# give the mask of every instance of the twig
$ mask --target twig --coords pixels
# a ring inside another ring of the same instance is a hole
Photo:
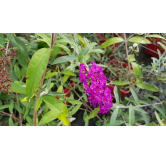
[[[88,112],[92,112],[91,111],[81,108],[78,109],[83,110],[84,110]]]
[[[125,42],[126,52],[128,62],[129,72],[131,75],[131,71],[130,64],[128,54],[127,42],[126,37],[126,33],[124,33]]]
[[[136,107],[143,107],[152,105],[156,105],[163,104],[163,102],[159,103],[149,104],[143,105],[133,106]],[[126,106],[122,107],[124,108],[129,108]],[[120,108],[121,108],[121,106],[115,106]]]
[[[79,97],[83,103],[84,104],[92,111],[93,111],[90,107],[86,102],[87,101],[84,101],[74,89],[72,89],[77,95]],[[100,120],[101,120],[99,116],[97,115],[96,117]]]
[[[19,116],[21,123],[20,121],[20,126],[22,126],[22,120],[21,113],[19,111]],[[18,93],[16,93],[17,103],[17,104],[20,108],[20,105],[18,97]]]
[[[27,72],[25,72],[20,81],[22,82],[24,77],[25,77],[26,73]]]
[[[15,119],[18,121],[21,121],[13,115],[7,113],[2,111],[0,111],[0,113],[2,113]]]

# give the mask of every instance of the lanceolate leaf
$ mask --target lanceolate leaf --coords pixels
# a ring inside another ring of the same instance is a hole
[[[129,123],[132,127],[135,121],[135,114],[133,106],[130,105],[129,108]]]
[[[14,102],[15,101],[11,100],[10,104],[2,105],[0,105],[0,111],[2,109],[9,108],[9,110],[12,110],[10,108],[13,108]]]
[[[157,110],[165,117],[165,111],[164,113],[162,109],[161,106],[154,105],[152,104],[153,107]]]
[[[146,114],[142,113],[142,115],[147,126],[149,126],[149,120]]]
[[[62,101],[54,99],[56,98],[52,96],[43,96],[43,98],[42,99],[51,110],[51,113],[50,114],[54,113],[56,116],[53,116],[54,119],[51,120],[53,120],[57,118],[61,120],[62,122],[63,120],[63,124],[67,126],[70,125],[69,120],[67,117],[68,117],[67,107]],[[44,118],[43,116],[42,120]],[[47,115],[46,116],[47,118]],[[47,122],[48,124],[48,121]]]
[[[132,94],[137,105],[138,103],[139,100],[137,95],[134,90],[130,87],[129,87]]]
[[[115,98],[117,103],[119,103],[120,100],[118,92],[117,86],[114,87],[114,92]]]
[[[141,70],[140,66],[136,63],[135,62],[131,62],[133,69],[135,75],[141,75]]]
[[[28,52],[26,47],[23,41],[22,41],[17,37],[15,36],[14,38],[18,48],[18,60],[21,65],[26,69],[27,69],[28,65]]]
[[[15,74],[20,81],[21,78],[21,73],[19,68],[18,65],[14,65],[14,70]]]
[[[131,38],[127,41],[131,42],[145,44],[151,44],[151,42],[147,39],[140,36],[135,36]]]
[[[76,76],[76,74],[70,71],[63,71],[60,73],[67,75]]]
[[[26,94],[26,85],[25,87],[26,84],[22,82],[18,81],[14,81],[11,86],[11,90],[8,91],[22,94]]]
[[[39,86],[39,83],[43,73],[46,68],[49,56],[51,50],[48,48],[43,48],[39,50],[34,54],[34,55],[31,60],[29,64],[26,77],[27,77],[26,85],[27,83],[26,89],[27,99],[29,99],[34,93],[35,92],[36,92]]]
[[[100,47],[101,48],[105,48],[111,45],[117,43],[125,41],[123,39],[123,38],[118,37],[115,37],[111,38],[104,42]]]
[[[158,34],[152,34],[145,37],[151,37],[158,38],[165,39],[165,38]]]
[[[133,106],[134,110],[135,110],[142,113],[143,114],[149,114],[147,112],[142,109],[143,108]]]
[[[69,48],[62,44],[56,44],[55,46],[59,47],[63,49],[70,55],[72,55],[70,50],[69,49]]]
[[[41,120],[38,124],[39,125],[43,125],[52,121],[56,119],[60,113],[56,111],[58,110],[54,109],[48,112],[43,116]]]
[[[46,71],[45,79],[49,78],[58,74],[58,72],[51,72],[51,71],[50,69],[47,73]]]
[[[163,49],[166,50],[166,46],[160,42],[156,42],[159,44],[160,44]]]
[[[35,33],[44,39],[38,39],[45,42],[50,46],[51,46],[51,34],[49,37],[47,34],[43,33]]]
[[[73,115],[78,111],[82,104],[78,104],[75,106],[74,107],[71,112],[71,115]]]
[[[113,125],[115,122],[118,115],[119,108],[117,108],[113,111],[110,121],[110,125]]]
[[[81,104],[83,103],[77,100],[68,100],[69,103],[74,104]]]
[[[113,80],[113,84],[123,86],[123,85],[127,85],[131,83],[130,82],[122,81],[115,80],[114,82]]]
[[[69,61],[77,60],[78,58],[75,56],[62,56],[64,57],[60,57],[54,60],[51,64],[52,65],[60,63],[63,63]]]
[[[42,97],[39,97],[36,103],[36,106],[35,111],[37,112],[42,102]]]
[[[97,117],[98,111],[101,109],[99,108],[95,108],[91,113],[90,111],[89,118],[89,119],[94,118],[96,115]]]
[[[76,45],[74,41],[75,40],[71,38],[68,34],[64,33],[59,33],[60,36],[68,41],[68,44],[69,42],[72,46],[76,46]]]
[[[144,83],[136,83],[136,86],[142,89],[144,89],[149,90],[154,92],[158,92],[158,89],[153,86],[148,85]]]
[[[160,125],[160,126],[164,126],[163,122],[161,120],[156,111],[155,112],[156,118],[158,121]]]

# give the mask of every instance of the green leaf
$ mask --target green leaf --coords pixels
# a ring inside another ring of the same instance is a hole
[[[100,109],[101,108],[95,108],[91,113],[90,111],[89,117],[88,115],[89,119],[91,119],[97,116],[98,112]]]
[[[134,90],[130,87],[129,87],[132,94],[135,100],[135,101],[137,105],[139,100],[137,95]]]
[[[69,103],[74,104],[81,104],[83,103],[77,100],[68,100]]]
[[[14,105],[14,101],[12,99],[10,103],[11,104],[1,105],[0,106],[0,111],[2,109],[9,108],[11,112],[13,109],[12,109]]]
[[[127,41],[131,42],[145,44],[151,44],[151,42],[147,39],[140,36],[135,36],[131,38]]]
[[[26,87],[24,87],[26,84],[22,82],[18,81],[14,81],[11,85],[11,90],[8,91],[22,94],[26,94]]]
[[[165,117],[165,112],[163,112],[162,108],[159,107],[161,106],[154,105],[152,104],[153,107],[157,110]]]
[[[135,60],[135,55],[133,54],[128,56],[129,58],[129,62],[133,62],[137,60]]]
[[[67,81],[70,76],[68,75],[64,75],[63,80],[62,84],[63,82],[63,84]]]
[[[45,79],[47,79],[54,76],[58,74],[58,72],[51,72],[51,71],[50,69],[47,73],[46,71]]]
[[[53,92],[49,91],[47,95],[56,96],[60,96],[67,95],[65,93],[55,92]]]
[[[51,113],[51,117],[47,117],[49,116],[46,112],[46,116],[45,116],[40,120],[42,121],[44,117],[45,124],[46,123],[48,123],[48,118],[49,120],[51,119],[53,120],[57,118],[61,120],[62,122],[63,120],[63,124],[67,126],[70,125],[69,119],[67,118],[68,116],[67,108],[65,104],[59,100],[56,100],[55,97],[51,96],[43,96],[42,98],[43,100],[46,104],[51,110],[51,112],[50,113],[48,112],[50,115]],[[54,117],[53,115],[54,112]],[[44,123],[43,121],[42,124]]]
[[[62,49],[56,46],[54,46],[54,47],[51,54],[50,59],[51,61],[54,60],[54,59],[60,52],[61,50]],[[57,42],[57,41],[56,40],[56,42]]]
[[[89,121],[88,117],[87,119],[88,115],[86,110],[83,115],[83,118],[85,122],[85,126],[88,126],[89,125]]]
[[[26,110],[24,114],[23,119],[25,120],[29,112],[30,108],[26,108]]]
[[[14,126],[13,120],[12,117],[9,117],[9,126]]]
[[[123,120],[117,120],[112,124],[110,125],[110,123],[105,124],[104,126],[118,126],[122,125],[124,122]]]
[[[156,126],[158,125],[154,123],[150,123],[150,126]]]
[[[23,41],[19,39],[19,38],[15,36],[14,39],[16,44],[18,48],[18,60],[21,65],[26,69],[27,69],[28,63],[28,52],[26,47]]]
[[[78,61],[80,64],[83,63],[84,53],[82,52],[80,52],[78,56]]]
[[[77,78],[72,78],[71,81],[78,82],[79,82],[81,81]]]
[[[20,68],[19,69],[18,65],[15,64],[14,66],[14,70],[15,74],[19,80],[21,79],[21,75]]]
[[[63,112],[58,116],[58,120],[59,118],[63,123],[63,125],[68,126],[70,125],[70,122],[68,116],[68,110],[66,104],[64,108],[63,107]]]
[[[48,35],[44,33],[35,33],[44,39],[37,39],[47,43],[50,48],[51,44],[51,35]]]
[[[60,85],[57,90],[57,92],[61,92],[60,93],[62,92],[63,94],[63,87],[64,86]]]
[[[3,34],[1,32],[0,37],[0,44],[3,44],[4,42]]]
[[[109,38],[111,33],[106,33],[105,38],[106,39],[108,39]]]
[[[63,71],[60,73],[67,75],[76,76],[76,74],[72,73],[74,72],[68,71]]]
[[[59,34],[62,38],[67,40],[68,43],[75,47],[76,47],[76,42],[75,44],[74,39],[71,38],[68,34],[64,33],[59,33]]]
[[[100,47],[101,48],[105,48],[111,45],[117,43],[125,41],[123,39],[123,38],[118,37],[114,37],[109,39],[103,43],[102,44]]]
[[[27,86],[26,87],[27,100],[28,99],[35,93],[33,92],[36,92],[39,86],[39,83],[44,72],[46,68],[49,56],[51,50],[48,48],[41,48],[43,49],[38,50],[33,56],[29,64],[26,77],[28,78],[26,82]]]
[[[43,125],[52,121],[58,118],[58,115],[61,114],[54,109],[52,109],[52,110],[46,113],[42,118],[38,124],[38,126],[41,125]]]
[[[41,105],[42,101],[42,97],[39,97],[36,103],[35,111],[37,112],[39,108]]]
[[[133,109],[137,111],[142,113],[143,114],[149,114],[147,112],[142,109],[143,108],[133,106]]]
[[[119,104],[120,100],[117,87],[116,85],[114,88],[114,93],[117,104],[118,102]]]
[[[158,121],[160,125],[160,126],[164,126],[163,122],[161,120],[156,111],[155,112],[156,118]]]
[[[33,125],[33,120],[28,116],[26,116],[26,118],[27,122],[31,125]]]
[[[114,82],[113,80],[113,84],[117,85],[122,86],[130,84],[130,82],[122,81],[115,80]]]
[[[51,64],[52,65],[60,63],[62,63],[75,60],[79,59],[75,56],[63,56],[61,57],[60,57],[54,60]]]
[[[140,65],[139,65],[135,62],[131,62],[133,69],[135,75],[141,75],[141,69]]]
[[[22,107],[20,107],[16,104],[15,103],[15,107],[17,111],[23,114],[23,110],[20,108]]]
[[[92,49],[90,53],[100,53],[104,54],[104,51],[101,49],[93,49],[93,51]]]
[[[152,34],[145,37],[151,37],[158,38],[165,39],[165,38],[158,34]]]
[[[141,83],[136,83],[136,86],[142,89],[144,89],[155,92],[158,92],[158,89],[153,86],[147,85],[149,84]]]
[[[57,44],[54,46],[59,47],[63,49],[70,55],[72,55],[70,50],[69,49],[69,48],[62,44]]]
[[[135,114],[133,106],[130,105],[129,108],[129,123],[132,127],[135,121]]]
[[[71,117],[73,115],[78,111],[82,104],[78,104],[75,106],[74,107],[71,111]]]
[[[87,96],[84,92],[83,94],[83,97],[86,102],[88,102]]]
[[[10,105],[9,103],[9,108],[10,114],[12,114],[14,106],[14,101],[12,99]]]
[[[25,74],[26,70],[25,68],[21,68],[20,72],[21,76],[22,78],[24,74]]]
[[[161,45],[161,46],[166,52],[166,46],[160,42],[156,42]]]
[[[110,123],[110,125],[113,125],[115,122],[117,118],[118,114],[119,108],[116,108],[113,112],[111,116]]]

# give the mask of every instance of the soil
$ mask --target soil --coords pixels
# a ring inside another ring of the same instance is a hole
[[[113,61],[110,65],[112,66],[114,71],[117,75],[118,76],[113,75],[107,68],[104,72],[104,73],[107,78],[109,84],[111,81],[117,80],[124,81],[126,80],[126,74],[128,71],[129,70],[125,67],[124,67],[122,63],[117,61]],[[124,88],[129,85],[124,85],[126,86],[120,86],[120,88],[126,91],[130,90],[128,88]]]

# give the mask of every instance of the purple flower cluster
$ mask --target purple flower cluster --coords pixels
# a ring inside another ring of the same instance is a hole
[[[107,79],[104,74],[102,68],[95,64],[95,62],[91,62],[92,65],[91,66],[89,71],[88,72],[84,63],[80,64],[79,79],[84,85],[85,90],[88,95],[88,101],[95,107],[99,107],[100,105],[100,109],[98,113],[107,113],[113,105],[112,100],[111,90],[106,86],[106,83]]]

